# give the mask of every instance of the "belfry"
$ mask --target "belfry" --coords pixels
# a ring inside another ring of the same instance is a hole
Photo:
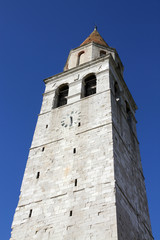
[[[144,179],[139,150],[139,144],[137,138],[135,112],[137,107],[123,78],[124,67],[116,50],[107,44],[95,28],[88,38],[78,47],[70,51],[63,72],[55,75],[44,80],[45,88],[42,105],[35,130],[22,183],[18,205],[16,209],[12,225],[11,240],[138,240],[153,240],[150,222]]]

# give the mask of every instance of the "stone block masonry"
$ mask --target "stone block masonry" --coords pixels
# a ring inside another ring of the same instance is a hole
[[[35,130],[22,183],[20,196],[14,217],[11,236],[10,240],[54,240],[153,240],[149,216],[143,175],[136,132],[136,122],[135,115],[136,105],[123,79],[123,66],[115,49],[110,48],[103,39],[97,40],[100,36],[96,28],[85,43],[70,52],[63,72],[45,80],[46,87],[43,97],[42,105]],[[64,104],[57,105],[59,100]],[[86,97],[86,87],[89,88]]]

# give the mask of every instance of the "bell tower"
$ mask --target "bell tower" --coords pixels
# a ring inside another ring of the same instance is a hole
[[[37,122],[30,150],[22,184],[18,205],[15,212],[12,227],[11,240],[29,240],[33,239],[44,240],[153,240],[149,216],[145,186],[136,131],[136,121],[135,117],[136,105],[123,78],[123,65],[116,50],[107,44],[95,28],[89,37],[78,47],[70,51],[63,72],[43,80],[46,86],[41,109]]]

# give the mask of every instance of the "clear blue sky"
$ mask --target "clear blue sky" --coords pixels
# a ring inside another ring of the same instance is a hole
[[[125,67],[124,78],[139,108],[136,115],[138,123],[137,127],[147,192],[153,233],[156,240],[160,240],[160,222],[159,218],[160,212],[160,156],[159,152],[160,148],[159,138],[160,134],[160,0],[145,1],[141,0],[129,1],[85,0],[77,1],[69,0],[65,1],[41,0],[0,0],[0,67],[1,89],[0,97],[1,109],[1,125],[0,144],[1,148],[0,175],[0,187],[1,191],[0,204],[0,239],[4,240],[8,240],[10,236],[10,228],[16,206],[17,206],[21,183],[34,130],[38,114],[40,109],[44,87],[43,79],[62,71],[70,49],[74,48],[80,45],[85,38],[93,31],[93,27],[95,23],[98,25],[98,31],[110,46],[116,48]]]

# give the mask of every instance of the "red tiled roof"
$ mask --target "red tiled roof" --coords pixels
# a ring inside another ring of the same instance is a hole
[[[97,30],[96,27],[94,30],[90,35],[80,46],[82,46],[88,43],[93,42],[99,44],[103,46],[110,47],[108,45],[100,35]]]

